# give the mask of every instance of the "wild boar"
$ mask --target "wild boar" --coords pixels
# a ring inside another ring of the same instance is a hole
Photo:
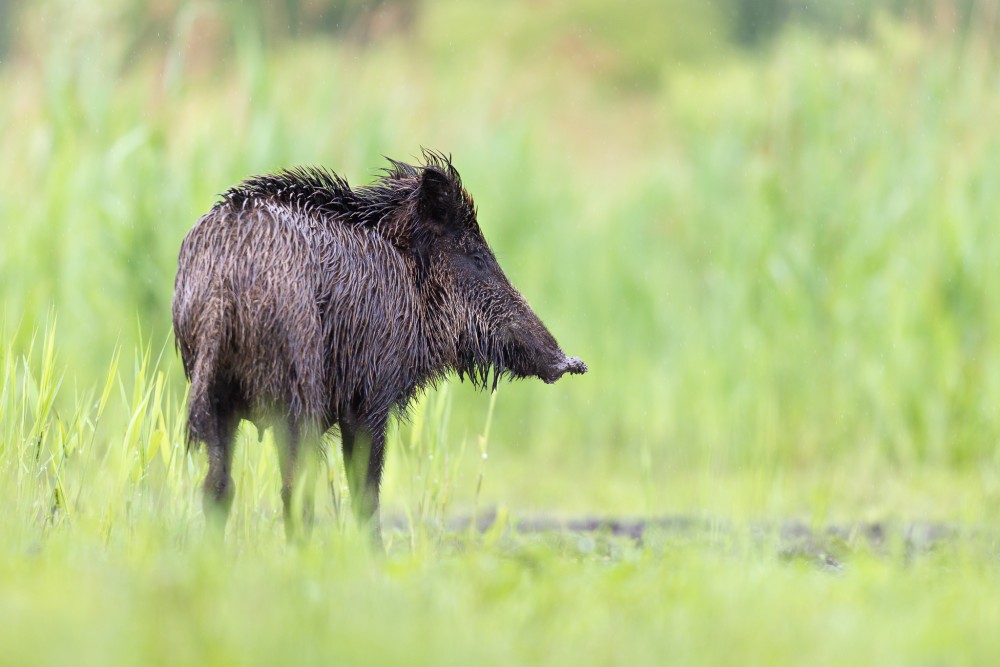
[[[296,502],[304,502],[307,526],[312,505],[309,482],[300,496],[294,493],[305,442],[317,443],[321,435],[338,425],[355,517],[381,542],[378,508],[387,421],[394,411],[403,411],[421,390],[442,380],[452,370],[481,388],[494,387],[501,378],[537,377],[551,384],[567,373],[585,374],[587,367],[580,359],[566,356],[545,326],[505,276],[480,230],[474,205],[449,157],[425,150],[420,166],[392,161],[373,184],[352,189],[343,178],[322,168],[299,168],[251,178],[227,191],[182,240],[172,308],[176,341],[189,382],[188,441],[205,443],[209,462],[203,497],[206,515],[224,528],[235,489],[230,470],[235,431],[241,418],[275,428],[280,455],[285,526],[290,537],[298,533]]]

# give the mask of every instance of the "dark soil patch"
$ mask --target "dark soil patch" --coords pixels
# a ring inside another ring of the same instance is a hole
[[[631,542],[637,545],[669,544],[678,540],[705,542],[722,545],[744,542],[776,550],[779,557],[790,561],[805,560],[835,571],[843,569],[843,562],[855,553],[866,552],[880,556],[900,556],[905,560],[955,546],[960,542],[972,541],[993,549],[997,541],[986,531],[935,521],[838,523],[818,526],[802,521],[758,522],[740,525],[708,517],[683,515],[642,518],[595,516],[562,517],[551,515],[535,515],[500,519],[497,512],[491,510],[479,514],[454,517],[438,528],[453,534],[473,532],[483,533],[499,530],[507,537],[549,536],[554,537],[591,536]],[[408,530],[408,521],[389,519],[388,524],[397,529]]]

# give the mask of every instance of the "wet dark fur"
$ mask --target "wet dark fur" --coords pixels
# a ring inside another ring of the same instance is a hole
[[[386,422],[393,410],[404,410],[417,393],[454,370],[483,388],[503,377],[537,376],[551,383],[567,372],[585,373],[585,364],[565,356],[547,329],[505,277],[478,227],[475,208],[449,158],[425,151],[423,166],[392,162],[375,184],[353,189],[342,178],[327,170],[303,168],[252,178],[229,190],[196,224],[182,243],[173,303],[173,320],[177,343],[190,384],[188,429],[190,439],[207,444],[210,467],[205,483],[206,511],[220,509],[223,522],[233,495],[229,466],[233,436],[240,418],[282,427],[282,492],[288,525],[300,440],[314,437],[340,424],[346,465],[351,469],[356,440],[363,439],[367,463],[357,478],[349,476],[354,504],[362,521],[372,518],[375,534]]]

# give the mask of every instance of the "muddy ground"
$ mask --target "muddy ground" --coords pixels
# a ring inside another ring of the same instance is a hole
[[[656,518],[583,516],[568,517],[537,515],[516,517],[490,510],[479,514],[453,517],[443,525],[433,526],[446,534],[493,533],[509,538],[547,537],[558,541],[575,540],[586,552],[602,548],[599,543],[668,547],[671,542],[697,542],[725,549],[737,545],[755,545],[765,550],[774,550],[783,559],[811,561],[825,569],[840,570],[853,554],[863,553],[908,559],[964,545],[973,545],[1000,554],[1000,534],[986,529],[932,521],[835,523],[817,526],[798,520],[737,524],[709,517],[691,516],[664,516]],[[407,531],[410,523],[403,517],[387,517],[386,528]]]

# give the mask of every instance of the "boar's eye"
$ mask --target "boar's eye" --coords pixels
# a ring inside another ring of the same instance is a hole
[[[476,269],[479,271],[484,271],[486,268],[486,261],[484,256],[480,253],[472,254],[472,259]]]

